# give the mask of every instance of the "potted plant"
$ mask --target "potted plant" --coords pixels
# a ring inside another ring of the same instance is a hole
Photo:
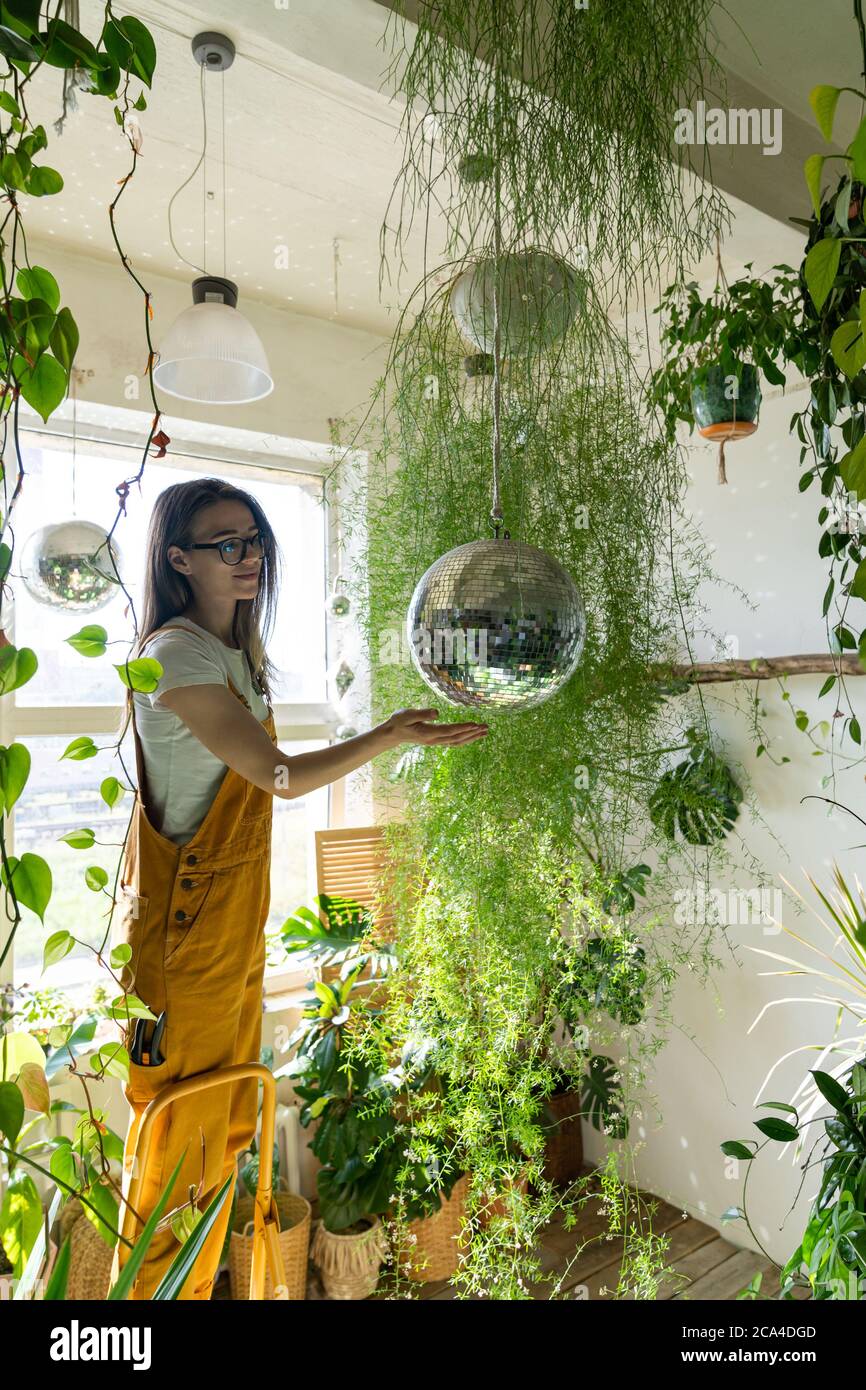
[[[828,1141],[818,1161],[809,1153],[806,1168],[821,1166],[821,1182],[801,1241],[782,1271],[782,1297],[791,1297],[796,1289],[809,1288],[812,1297],[825,1300],[863,1298],[866,1269],[866,1019],[866,895],[858,883],[855,891],[835,866],[833,888],[824,892],[812,878],[808,879],[827,917],[812,909],[828,939],[827,950],[779,922],[781,933],[807,950],[791,956],[757,947],[748,948],[783,967],[766,973],[781,976],[813,976],[821,985],[814,996],[780,998],[765,1006],[752,1026],[776,1003],[822,1003],[831,1010],[835,1025],[829,1042],[810,1039],[780,1060],[807,1052],[818,1061],[787,1101],[758,1101],[766,1109],[782,1112],[754,1121],[765,1141],[729,1139],[720,1146],[728,1157],[749,1163],[741,1204],[725,1213],[726,1220],[743,1220],[757,1244],[761,1245],[748,1216],[747,1195],[752,1162],[767,1142],[795,1143],[800,1154],[812,1125],[820,1123]],[[774,1064],[758,1093],[759,1098],[779,1063]],[[829,1102],[832,1114],[822,1113]]]
[[[465,1217],[469,1178],[455,1157],[460,1150],[452,1134],[429,1134],[431,1112],[439,1111],[449,1083],[446,1076],[437,1069],[436,1058],[442,1040],[421,1034],[411,1023],[401,1049],[400,1060],[387,1077],[393,1088],[397,1134],[409,1134],[409,1148],[402,1153],[405,1160],[398,1171],[394,1201],[389,1209],[393,1253],[398,1265],[412,1280],[423,1283],[450,1278],[458,1266],[466,1242]]]
[[[747,275],[728,285],[719,256],[716,283],[710,295],[703,295],[697,282],[676,282],[666,289],[655,311],[663,316],[661,339],[664,360],[650,377],[649,398],[661,414],[669,440],[674,441],[678,421],[684,421],[706,438],[720,443],[718,482],[726,483],[724,448],[727,442],[748,436],[757,430],[761,399],[760,372],[774,385],[784,385],[785,378],[776,361],[784,355],[790,315],[780,317],[773,285]]]
[[[780,1272],[781,1298],[791,1299],[797,1290],[807,1290],[814,1300],[862,1301],[866,1294],[866,1065],[861,1057],[840,1080],[818,1069],[810,1073],[821,1096],[830,1105],[830,1114],[803,1121],[794,1107],[782,1102],[763,1102],[764,1106],[785,1112],[785,1117],[767,1116],[753,1122],[764,1137],[762,1144],[752,1140],[727,1140],[721,1150],[729,1157],[748,1163],[742,1206],[728,1210],[727,1219],[743,1219],[759,1247],[764,1250],[748,1218],[746,1190],[753,1161],[768,1142],[802,1143],[809,1125],[820,1121],[826,1137],[820,1159],[811,1157],[821,1140],[814,1141],[807,1165],[821,1167],[820,1187],[813,1201],[801,1241]]]
[[[354,1057],[346,1065],[342,1057],[357,1014],[370,1005],[361,993],[353,997],[360,964],[343,981],[314,982],[315,997],[305,1001],[301,1022],[285,1045],[296,1054],[275,1076],[291,1076],[302,1104],[299,1117],[302,1127],[319,1122],[309,1146],[322,1165],[317,1175],[319,1217],[310,1252],[320,1270],[326,1295],[339,1299],[365,1298],[374,1291],[387,1246],[380,1215],[388,1209],[397,1163],[390,1086],[370,1062]]]

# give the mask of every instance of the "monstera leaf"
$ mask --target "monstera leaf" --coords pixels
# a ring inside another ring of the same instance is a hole
[[[706,743],[702,742],[690,731],[691,751],[686,759],[661,777],[649,801],[649,813],[652,821],[672,842],[680,838],[693,845],[707,845],[724,837],[732,828],[738,816],[743,792],[730,770]]]
[[[595,1055],[590,1060],[582,1092],[582,1112],[596,1129],[617,1138],[627,1137],[629,1125],[620,1103],[621,1094],[616,1066],[611,1059],[602,1055]]]

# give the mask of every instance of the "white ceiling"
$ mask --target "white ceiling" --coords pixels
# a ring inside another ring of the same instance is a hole
[[[400,161],[399,109],[379,88],[387,58],[381,42],[389,15],[375,0],[212,0],[205,9],[162,0],[131,0],[122,7],[150,24],[158,49],[157,74],[148,110],[139,117],[144,139],[138,171],[121,199],[118,229],[134,266],[188,279],[197,273],[176,256],[168,238],[168,199],[197,164],[202,138],[198,69],[189,42],[203,28],[222,28],[236,41],[239,57],[226,75],[207,74],[205,81],[211,137],[206,187],[214,196],[206,200],[201,172],[174,204],[175,239],[184,256],[203,265],[203,205],[208,227],[207,269],[222,274],[222,188],[219,164],[221,91],[226,109],[227,274],[240,284],[242,296],[382,333],[391,333],[401,295],[394,286],[379,288],[379,233]],[[857,81],[856,34],[846,0],[729,0],[717,17],[724,63],[780,103],[810,118],[807,92],[816,81]],[[35,80],[30,114],[47,127],[50,159],[66,179],[59,197],[27,200],[26,224],[31,234],[98,257],[115,257],[106,209],[129,165],[129,150],[105,101],[84,95],[59,139],[51,128],[60,110],[61,73],[43,68]],[[740,207],[734,257],[769,264],[786,252],[772,243],[780,228],[760,213]],[[420,279],[424,261],[423,227],[408,241],[402,291]],[[101,0],[80,0],[81,28],[94,39],[101,27]],[[432,266],[440,251],[435,223],[426,249]]]
[[[260,35],[260,19],[272,21],[277,11],[262,0],[237,0],[230,6],[234,23],[222,26],[237,41],[238,57],[227,74],[205,74],[209,132],[206,191],[201,169],[173,206],[174,239],[184,256],[203,265],[203,213],[206,208],[209,272],[223,274],[220,101],[225,97],[227,274],[239,283],[241,293],[276,305],[387,333],[396,293],[386,285],[379,300],[379,230],[399,164],[396,134],[400,111],[383,96],[316,65]],[[147,110],[139,116],[143,138],[139,165],[121,200],[118,216],[120,236],[136,267],[189,278],[197,274],[178,258],[169,241],[167,213],[170,196],[195,167],[202,147],[200,71],[191,54],[192,35],[214,20],[171,5],[144,2],[122,6],[151,24],[158,50],[157,72]],[[61,109],[61,72],[42,68],[29,104],[31,117],[44,123],[50,142],[46,157],[64,176],[65,188],[57,197],[26,200],[26,225],[30,232],[95,256],[115,257],[106,209],[130,163],[130,152],[108,102],[83,94],[59,138],[51,128]],[[81,28],[94,39],[100,30],[101,0],[80,0]],[[410,245],[406,284],[410,286],[422,264],[421,229]],[[387,18],[382,10],[370,4],[377,37]],[[338,19],[343,0],[330,0],[331,23]]]

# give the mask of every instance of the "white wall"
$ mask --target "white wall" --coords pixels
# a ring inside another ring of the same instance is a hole
[[[676,1028],[656,1063],[654,1083],[664,1121],[633,1130],[644,1145],[636,1160],[640,1185],[715,1225],[726,1208],[740,1204],[744,1164],[736,1176],[718,1147],[725,1138],[761,1138],[751,1123],[759,1114],[752,1103],[765,1076],[776,1060],[802,1044],[830,1041],[834,1011],[807,1003],[773,1008],[751,1035],[746,1032],[767,1001],[793,995],[812,997],[818,986],[808,980],[761,978],[758,972],[780,968],[746,949],[752,945],[790,955],[794,942],[759,925],[739,925],[716,939],[726,965],[707,987],[685,973],[676,989]],[[788,436],[789,419],[806,401],[802,388],[764,400],[758,433],[727,448],[728,487],[716,484],[716,449],[694,436],[688,506],[712,546],[718,575],[744,588],[756,606],[753,612],[738,595],[718,585],[704,586],[709,628],[736,639],[741,658],[826,651],[821,606],[829,571],[817,553],[819,488],[799,494],[799,443]],[[812,900],[803,870],[827,887],[834,857],[851,878],[863,862],[862,853],[850,851],[866,837],[855,820],[816,801],[801,803],[802,796],[821,792],[820,779],[829,769],[829,758],[811,757],[812,744],[798,731],[774,681],[759,684],[774,756],[793,760],[781,768],[757,757],[743,709],[754,685],[704,687],[712,724],[751,782],[763,826],[742,813],[735,832],[784,892],[780,874]],[[798,1207],[781,1230],[799,1184],[800,1170],[777,1144],[766,1149],[749,1180],[749,1212],[762,1243],[781,1262],[796,1248],[819,1173],[809,1173]],[[813,719],[831,718],[837,704],[832,693],[817,701],[824,675],[790,680],[791,703],[806,709]],[[783,1066],[762,1095],[786,1101],[816,1058],[811,1054]],[[842,776],[833,795],[866,817],[862,767]],[[787,899],[783,922],[813,941],[823,937],[810,913],[798,914]],[[746,867],[713,877],[714,887],[744,891],[755,885],[755,875]],[[866,712],[866,677],[848,684],[861,723]],[[725,1237],[737,1243],[752,1244],[741,1222],[724,1226]],[[604,1147],[592,1130],[584,1129],[589,1156],[600,1156]],[[696,659],[710,659],[714,654],[707,641],[696,646]],[[852,625],[866,616],[852,611]]]

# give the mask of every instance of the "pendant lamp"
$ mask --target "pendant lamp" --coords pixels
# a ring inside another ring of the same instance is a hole
[[[262,343],[249,321],[237,309],[238,292],[236,283],[222,277],[200,276],[192,282],[193,304],[180,314],[160,345],[158,365],[154,369],[154,380],[159,388],[182,399],[211,404],[240,404],[260,399],[272,392],[274,384]]]
[[[222,168],[223,218],[223,275],[207,272],[207,241],[204,248],[205,265],[192,267],[201,272],[192,284],[192,304],[179,315],[161,343],[153,375],[156,387],[180,399],[212,405],[238,405],[258,400],[272,392],[274,385],[265,350],[254,328],[238,308],[238,286],[225,275],[225,213],[225,164]],[[192,42],[193,55],[201,70],[202,106],[205,111],[204,71],[224,73],[234,62],[235,46],[225,35],[208,32],[197,35]],[[207,123],[199,166],[204,162],[207,149]],[[225,112],[223,99],[223,150],[225,146]],[[169,234],[174,246],[171,230],[171,203],[169,207]]]

